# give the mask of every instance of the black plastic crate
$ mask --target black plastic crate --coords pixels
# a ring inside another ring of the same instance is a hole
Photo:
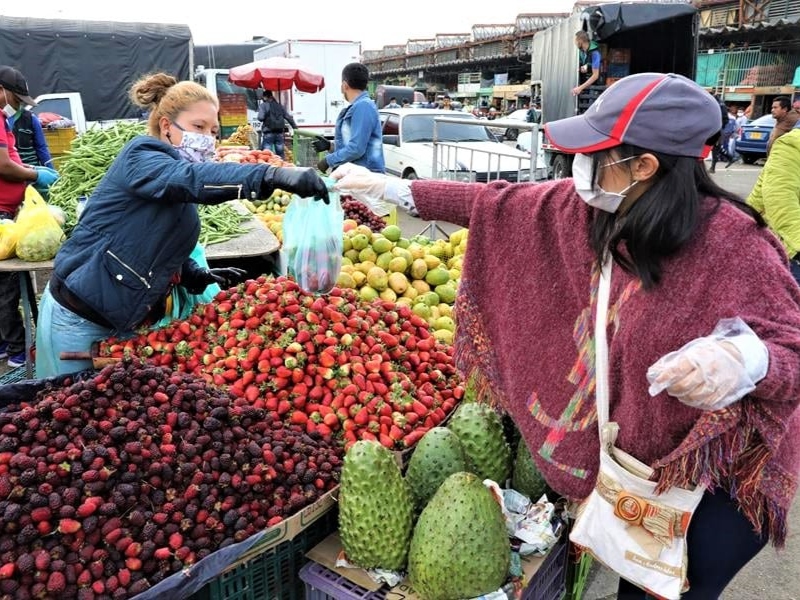
[[[238,564],[209,583],[201,590],[192,596],[192,600],[303,600],[305,596],[305,585],[298,576],[298,572],[307,562],[306,553],[338,528],[338,510],[334,507],[312,525],[292,539],[249,558]]]

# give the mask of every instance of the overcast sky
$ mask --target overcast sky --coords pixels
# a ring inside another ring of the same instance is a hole
[[[443,2],[435,0],[301,0],[278,2],[271,0],[210,3],[173,0],[139,0],[132,2],[85,0],[37,0],[33,2],[6,3],[0,10],[0,15],[29,17],[170,23],[189,25],[195,44],[231,43],[248,40],[255,36],[265,36],[276,40],[300,38],[361,41],[362,50],[381,49],[384,45],[403,44],[409,39],[432,38],[438,33],[469,33],[475,24],[513,24],[518,14],[569,12],[574,0],[508,0],[497,2]]]

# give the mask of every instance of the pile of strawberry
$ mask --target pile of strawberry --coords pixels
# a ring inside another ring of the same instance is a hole
[[[282,420],[191,375],[135,361],[125,361],[101,371],[96,377],[40,393],[34,402],[0,414],[0,598],[61,598],[125,600],[216,550],[245,539],[308,506],[337,484],[343,453],[341,445],[317,433],[309,434],[300,426],[283,424]]]
[[[453,364],[453,348],[434,339],[425,320],[412,313],[407,306],[381,301],[363,303],[353,290],[336,288],[326,295],[318,296],[305,293],[294,281],[286,277],[270,278],[264,276],[219,293],[212,303],[199,306],[188,320],[174,322],[165,328],[125,340],[108,339],[101,344],[100,355],[111,357],[140,356],[177,371],[195,374],[289,423],[303,427],[307,433],[334,434],[346,447],[360,439],[377,440],[390,449],[400,450],[413,446],[427,430],[441,423],[463,396],[464,385]]]

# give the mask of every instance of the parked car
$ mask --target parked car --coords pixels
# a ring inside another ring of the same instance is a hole
[[[526,122],[527,118],[528,109],[518,109],[503,117],[500,117],[504,120],[516,120]],[[520,133],[520,130],[515,128],[506,128],[502,134],[505,140],[515,141],[518,137]]]
[[[530,181],[530,155],[498,141],[487,129],[485,121],[467,113],[435,109],[413,109],[384,109],[379,111],[382,125],[384,158],[387,172],[406,179],[428,179],[439,178],[463,181],[482,182],[500,179],[510,181]],[[434,151],[433,146],[434,121],[436,117],[458,118],[462,123],[439,123],[437,141],[441,144],[438,149],[436,170],[433,164]]]
[[[775,120],[772,116],[768,114],[749,122],[741,127],[741,131],[735,142],[735,150],[742,157],[742,161],[746,164],[752,164],[760,158],[765,158],[767,155],[767,143],[771,133],[775,125]]]

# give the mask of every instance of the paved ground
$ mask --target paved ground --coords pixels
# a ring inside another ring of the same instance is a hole
[[[737,576],[723,596],[723,600],[800,600],[800,498],[790,514],[790,535],[786,548],[780,554],[770,547],[766,548]],[[730,191],[745,196],[751,191],[761,167],[737,164],[726,170],[722,165],[714,176],[715,181]],[[617,577],[606,569],[594,567],[590,574],[583,600],[611,600],[616,597]],[[404,234],[408,236],[423,232],[430,224],[411,217],[400,211],[398,219]],[[448,233],[457,229],[453,224],[439,222],[440,226]],[[5,362],[0,364],[0,376],[6,371]],[[725,543],[725,532],[720,532],[720,543]],[[432,233],[429,228],[426,233]]]

